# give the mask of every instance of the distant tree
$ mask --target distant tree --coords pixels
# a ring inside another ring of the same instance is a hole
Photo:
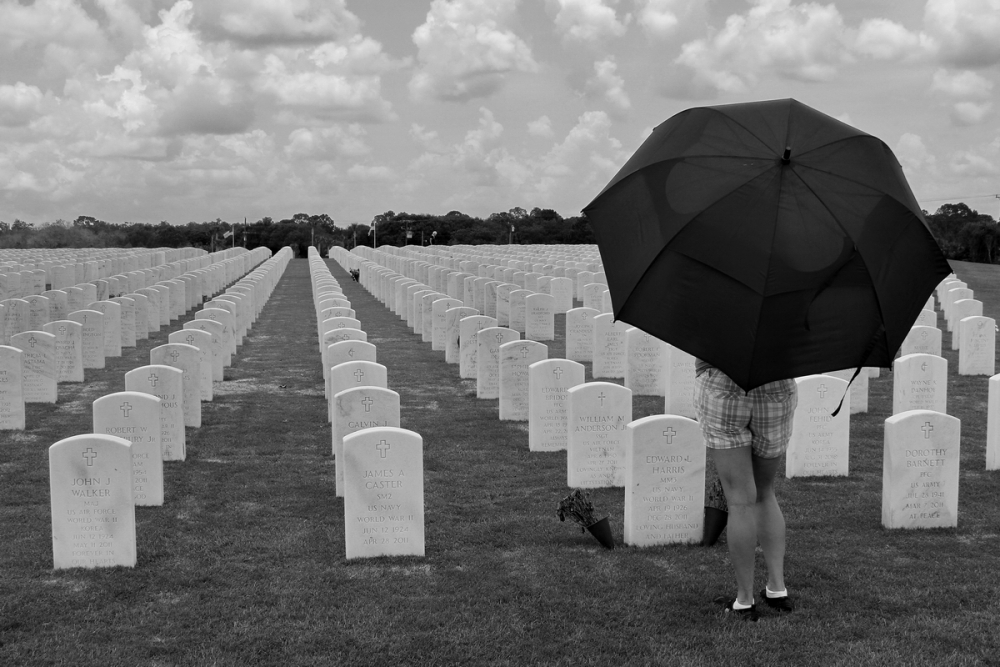
[[[982,214],[963,203],[953,204],[943,204],[934,214],[924,214],[930,229],[946,257],[953,259],[985,263],[994,263],[1000,260],[1000,253],[998,253],[997,226],[993,218],[986,214]]]

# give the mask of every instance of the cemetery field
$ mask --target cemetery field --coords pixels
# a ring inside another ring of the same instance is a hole
[[[477,400],[474,380],[459,380],[458,371],[332,261],[327,261],[387,369],[389,387],[401,396],[401,426],[423,436],[427,556],[345,560],[343,498],[337,498],[308,262],[292,260],[202,414],[202,428],[187,428],[187,461],[166,461],[164,506],[136,508],[138,566],[130,568],[52,570],[47,448],[61,438],[91,431],[91,402],[106,393],[124,390],[124,372],[148,362],[150,348],[167,341],[163,330],[99,371],[89,370],[84,384],[60,384],[57,405],[28,405],[26,431],[0,431],[0,510],[5,537],[0,543],[0,665],[643,665],[1000,665],[996,636],[1000,610],[1000,471],[984,471],[988,377],[949,375],[949,413],[962,421],[958,529],[884,530],[881,523],[883,422],[892,412],[892,373],[886,368],[870,384],[869,413],[851,415],[849,477],[779,479],[778,492],[788,526],[786,578],[797,611],[782,617],[763,608],[759,624],[724,617],[712,599],[736,594],[724,538],[716,545],[605,549],[574,525],[558,522],[555,505],[568,494],[565,452],[529,453],[527,422],[498,421],[498,400]],[[993,318],[1000,312],[1000,267],[953,263]],[[608,515],[621,543],[625,492],[618,488],[590,492],[599,516]],[[635,396],[632,418],[662,413],[663,398]],[[565,316],[556,315],[557,340],[548,342],[550,358],[563,357]],[[953,370],[959,363],[946,332],[944,355]]]

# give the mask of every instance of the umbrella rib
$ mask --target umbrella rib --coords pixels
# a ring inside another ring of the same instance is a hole
[[[851,239],[855,251],[857,251],[857,244],[853,238],[839,221],[833,211],[828,207],[823,199],[817,191],[812,188],[808,182],[796,173],[796,176],[805,188],[812,193],[815,198],[829,214],[834,223],[841,229],[846,237]],[[873,289],[873,293],[878,306],[882,326],[884,327],[886,319],[883,305],[879,296],[878,291]],[[876,284],[870,268],[864,258],[863,254],[858,251],[858,255],[872,285]],[[879,192],[873,188],[869,188],[876,192]],[[860,363],[864,363],[863,359]],[[836,176],[836,174],[830,174]]]
[[[761,144],[763,148],[769,152],[773,153],[773,147],[769,146],[768,142],[762,138],[755,132],[748,127],[743,123],[713,107],[703,107],[704,110],[710,111],[724,117],[730,122],[744,130],[749,136],[751,136]],[[787,129],[786,131],[786,141],[787,139]]]

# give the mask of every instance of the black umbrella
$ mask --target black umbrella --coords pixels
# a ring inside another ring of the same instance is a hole
[[[933,289],[950,271],[893,154],[882,141],[792,99],[688,109],[660,124],[601,193],[584,210],[597,238],[616,317],[720,368],[745,390],[779,379],[863,366],[888,366]]]

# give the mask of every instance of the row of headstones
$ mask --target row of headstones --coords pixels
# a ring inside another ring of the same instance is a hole
[[[499,398],[499,419],[529,421],[529,450],[534,451],[567,451],[567,484],[584,488],[619,486],[626,487],[625,536],[627,544],[646,545],[701,540],[705,465],[704,447],[681,451],[672,446],[675,433],[697,433],[697,443],[701,437],[696,422],[683,416],[659,415],[632,422],[632,390],[617,384],[602,382],[585,383],[585,369],[582,363],[566,359],[547,359],[547,346],[539,342],[519,339],[519,332],[496,325],[496,318],[478,315],[467,315],[457,320],[464,329],[459,347],[465,350],[474,347],[477,354],[466,359],[465,374],[477,378],[477,399]],[[378,269],[360,264],[360,276],[377,275]],[[670,437],[652,437],[657,428]]]
[[[345,558],[411,555],[424,556],[425,545],[422,438],[415,432],[400,428],[400,395],[388,388],[386,367],[376,362],[376,346],[367,342],[367,335],[339,284],[314,248],[309,248],[309,257],[313,302],[315,307],[325,380],[329,422],[332,428],[332,454],[334,458],[336,496],[344,498]]]
[[[177,319],[209,297],[222,289],[225,280],[242,270],[266,259],[270,252],[263,248],[243,252],[232,258],[220,260],[220,264],[201,269],[107,300],[71,304],[79,307],[51,321],[46,296],[27,297],[41,302],[40,316],[27,324],[34,327],[21,332],[26,300],[10,299],[0,303],[0,313],[8,328],[16,331],[0,349],[0,429],[25,429],[25,403],[57,402],[59,382],[84,382],[85,369],[104,369],[106,357],[122,357],[123,348],[135,347],[137,343]],[[226,301],[213,300],[202,304],[211,311],[201,317],[219,321],[219,328],[224,328],[228,316],[216,311],[228,308],[235,318],[238,306],[230,307]],[[88,283],[67,290],[82,293],[84,297],[95,296],[96,285]],[[185,328],[205,330],[215,325],[188,323]],[[176,332],[171,334],[171,341],[183,335]],[[216,346],[223,334],[215,332]],[[66,297],[65,291],[53,290],[58,294]],[[183,334],[185,338],[201,334]],[[216,373],[221,377],[221,365]]]
[[[210,345],[205,337],[215,338],[220,332],[189,329],[189,333],[205,334],[188,342],[172,342],[150,350],[150,364],[125,373],[125,391],[105,395],[93,402],[93,433],[77,435],[60,440],[49,448],[49,462],[54,568],[59,569],[77,567],[89,568],[136,565],[135,506],[161,506],[164,502],[163,461],[182,461],[186,459],[185,427],[200,428],[205,376],[212,377],[211,350],[225,348]],[[233,305],[246,304],[249,320],[255,320],[292,256],[291,249],[284,248],[227,291]],[[270,254],[267,250],[257,255],[263,258]]]
[[[847,392],[847,380],[826,375],[799,379],[801,390],[806,397],[801,408],[796,414],[796,430],[799,436],[793,438],[786,461],[786,473],[788,477],[818,475],[836,475],[847,474],[847,453],[851,396],[846,397],[844,408],[837,419],[830,416],[836,405],[830,402]],[[527,384],[529,388],[537,388],[531,393],[527,404],[529,411],[529,447],[535,449],[533,435],[541,430],[541,420],[532,420],[531,408],[536,407],[537,414],[556,415],[569,412],[561,407],[573,395],[568,388],[583,383],[583,366],[575,370],[566,360],[528,361],[530,346],[526,343],[504,342],[504,330],[489,331],[478,334],[496,337],[496,344],[480,341],[477,353],[490,349],[481,359],[489,364],[488,377],[500,377],[500,418],[517,418],[517,411],[510,409],[519,403],[514,397],[520,393],[511,391],[512,400],[504,402],[504,387]],[[887,512],[887,525],[907,525],[907,519],[914,526],[950,525],[957,518],[957,507],[952,504],[939,505],[937,498],[942,494],[935,492],[930,494],[927,506],[917,511],[906,513],[905,519],[889,519],[891,512]],[[870,374],[867,369],[860,382],[852,385],[852,394],[863,399],[854,411],[867,411],[867,380]],[[546,430],[557,437],[567,436],[566,425],[559,416],[548,417],[552,424]],[[921,357],[911,357],[903,360],[902,369],[910,370],[927,364]],[[893,506],[895,485],[887,478],[884,496],[887,508]],[[897,390],[896,412],[912,409],[904,406],[907,397],[899,398]],[[477,377],[477,396],[498,397],[483,391],[483,384]],[[576,429],[602,431],[601,425],[579,424]],[[908,491],[903,506],[912,510],[915,501]],[[563,374],[570,378],[568,386],[556,387],[547,384],[558,384]],[[940,487],[946,483],[939,478],[934,480],[923,480],[921,484],[933,482]],[[504,361],[508,364],[508,382],[504,382]],[[887,466],[891,469],[890,448],[887,444]],[[927,421],[926,433],[931,433],[934,427]],[[573,451],[572,438],[567,437],[567,446]],[[499,372],[493,372],[492,363],[499,363]],[[948,486],[957,488],[957,473],[954,482]],[[607,398],[602,390],[601,403]],[[850,371],[842,371],[842,375],[849,376]],[[871,374],[877,374],[877,369],[870,369]],[[594,445],[600,452],[603,445]],[[928,305],[933,310],[933,298]],[[572,417],[565,420],[573,425]],[[646,335],[636,331],[632,335]],[[366,274],[362,263],[361,274]],[[545,379],[555,379],[546,384]],[[496,324],[494,320],[486,325]],[[543,352],[537,356],[546,356]],[[957,490],[953,495],[957,499]]]
[[[136,273],[142,274],[149,283],[169,279],[190,271],[204,268],[244,254],[246,249],[237,248],[211,253],[199,249],[184,248],[179,249],[79,249],[13,250],[0,251],[0,300],[8,298],[22,298],[30,295],[43,294],[45,290],[63,290],[76,284],[125,277],[131,280],[137,280]],[[250,267],[243,267],[243,275]]]

